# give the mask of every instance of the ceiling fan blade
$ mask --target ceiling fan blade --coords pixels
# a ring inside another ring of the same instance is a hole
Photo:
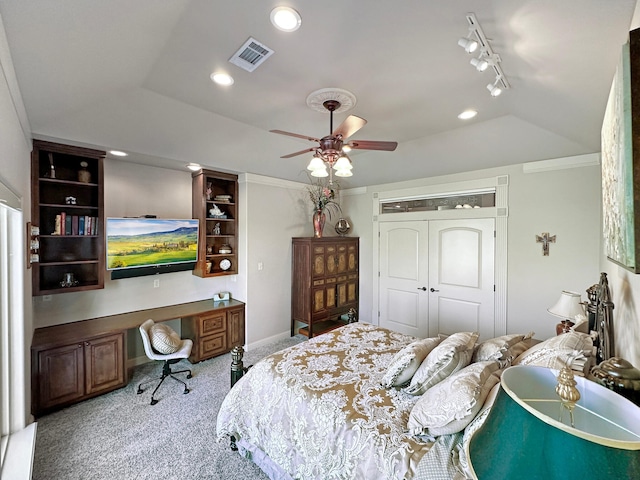
[[[315,151],[316,149],[315,147],[311,147],[297,152],[282,156],[279,158],[290,158],[309,152]]]
[[[321,141],[317,138],[304,135],[288,132],[280,130],[270,130],[270,132],[294,137],[304,139],[309,141],[313,141],[318,142]]]
[[[378,150],[389,151],[394,151],[399,143],[391,141],[380,141],[358,140],[352,140],[346,144],[353,149]]]
[[[342,135],[342,138],[345,139],[352,135],[364,126],[367,122],[366,120],[360,117],[354,115],[350,115],[338,126],[332,134],[333,136]]]

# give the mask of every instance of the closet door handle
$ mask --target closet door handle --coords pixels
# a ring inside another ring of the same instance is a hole
[[[425,287],[418,287],[417,289],[420,290],[425,291],[428,289]]]
[[[431,289],[430,287],[430,292],[439,292],[439,290],[435,289],[432,287]]]

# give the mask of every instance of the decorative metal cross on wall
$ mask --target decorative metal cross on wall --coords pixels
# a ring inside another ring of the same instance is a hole
[[[550,236],[548,232],[544,232],[540,235],[536,235],[536,243],[542,243],[543,252],[543,256],[549,256],[549,243],[556,243],[556,235]]]

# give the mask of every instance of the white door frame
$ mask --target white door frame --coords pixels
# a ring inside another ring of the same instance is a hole
[[[374,225],[372,243],[373,256],[372,281],[372,316],[371,323],[379,325],[379,242],[380,222],[412,221],[475,218],[494,218],[496,231],[495,246],[495,292],[494,321],[496,336],[507,334],[507,227],[508,213],[508,194],[509,176],[505,175],[474,180],[388,191],[373,192],[372,207]],[[422,198],[432,196],[442,196],[471,194],[485,190],[495,190],[495,206],[477,209],[456,209],[432,211],[394,213],[381,213],[381,203],[396,200],[405,200]]]

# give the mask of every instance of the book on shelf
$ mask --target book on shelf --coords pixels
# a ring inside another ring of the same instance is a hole
[[[79,216],[78,219],[78,235],[85,235],[85,225],[86,217],[84,216]]]
[[[61,226],[60,235],[66,235],[66,212],[61,212],[60,217],[61,215]]]
[[[71,234],[74,235],[78,235],[79,233],[79,217],[76,215],[72,215],[74,216],[71,216],[72,225]]]

